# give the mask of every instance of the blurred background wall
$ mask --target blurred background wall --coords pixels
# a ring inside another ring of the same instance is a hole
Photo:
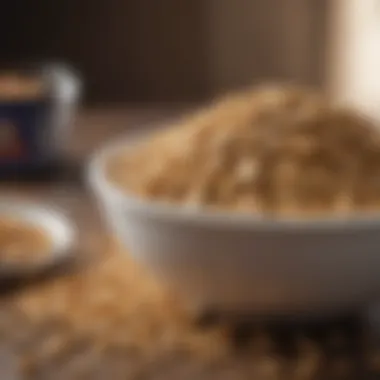
[[[86,99],[90,102],[181,102],[197,101],[251,82],[266,79],[290,79],[323,87],[325,75],[324,69],[326,34],[326,24],[329,0],[84,0],[14,0],[3,5],[0,31],[2,51],[0,59],[6,61],[57,59],[72,63],[84,74],[87,90]]]

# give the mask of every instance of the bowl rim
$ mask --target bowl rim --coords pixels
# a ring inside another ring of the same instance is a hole
[[[69,261],[73,258],[75,251],[75,247],[77,240],[77,233],[73,221],[66,215],[64,211],[54,205],[47,204],[25,198],[21,196],[4,196],[0,198],[0,218],[7,217],[32,225],[40,227],[52,240],[52,248],[47,257],[41,258],[29,263],[17,262],[10,261],[2,263],[0,267],[0,276],[16,277],[39,273]]]
[[[328,218],[324,217],[317,217],[309,219],[297,218],[282,218],[276,219],[257,217],[251,214],[183,207],[163,201],[154,201],[141,198],[120,188],[107,179],[105,172],[105,165],[109,157],[143,140],[150,135],[152,131],[145,132],[125,133],[113,139],[98,149],[91,155],[87,169],[87,179],[91,187],[100,191],[104,198],[109,198],[134,213],[143,214],[163,220],[171,220],[177,223],[195,224],[203,227],[208,226],[226,227],[236,229],[261,230],[291,232],[315,232],[319,231],[334,232],[348,230],[352,233],[357,230],[380,229],[380,212],[369,212],[357,213],[354,218],[345,216]]]

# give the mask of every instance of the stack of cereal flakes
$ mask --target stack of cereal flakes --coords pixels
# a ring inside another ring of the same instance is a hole
[[[356,361],[346,349],[347,339],[344,334],[331,333],[330,346],[338,349],[330,349],[330,353],[338,351],[338,356],[326,356],[320,345],[301,332],[294,335],[292,354],[283,355],[279,349],[278,339],[269,331],[258,326],[239,333],[244,347],[236,345],[236,326],[226,323],[212,324],[206,328],[194,323],[194,319],[183,311],[179,302],[138,267],[129,256],[112,242],[108,253],[101,260],[82,272],[59,278],[52,282],[36,286],[11,297],[7,302],[15,310],[7,324],[2,321],[3,342],[7,337],[20,363],[23,373],[28,379],[114,379],[209,379],[234,378],[279,379],[285,376],[290,379],[311,379],[326,370],[344,378],[355,369]]]

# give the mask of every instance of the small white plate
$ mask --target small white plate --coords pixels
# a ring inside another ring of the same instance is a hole
[[[61,212],[52,207],[47,206],[22,200],[10,199],[2,199],[0,202],[0,219],[10,217],[14,220],[18,220],[41,228],[50,236],[52,243],[51,253],[41,259],[26,263],[13,263],[0,261],[0,277],[20,277],[37,274],[62,264],[72,257],[73,253],[74,244],[76,240],[76,232],[74,226],[66,216]]]

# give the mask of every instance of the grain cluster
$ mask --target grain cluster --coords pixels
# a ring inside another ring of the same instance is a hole
[[[189,208],[203,208],[281,216],[290,214],[337,213],[349,213],[353,211],[368,211],[380,203],[380,132],[369,121],[350,110],[334,107],[320,94],[301,87],[287,86],[266,86],[231,95],[222,99],[132,147],[126,147],[110,158],[107,165],[107,178],[128,194],[152,201],[167,202]]]

